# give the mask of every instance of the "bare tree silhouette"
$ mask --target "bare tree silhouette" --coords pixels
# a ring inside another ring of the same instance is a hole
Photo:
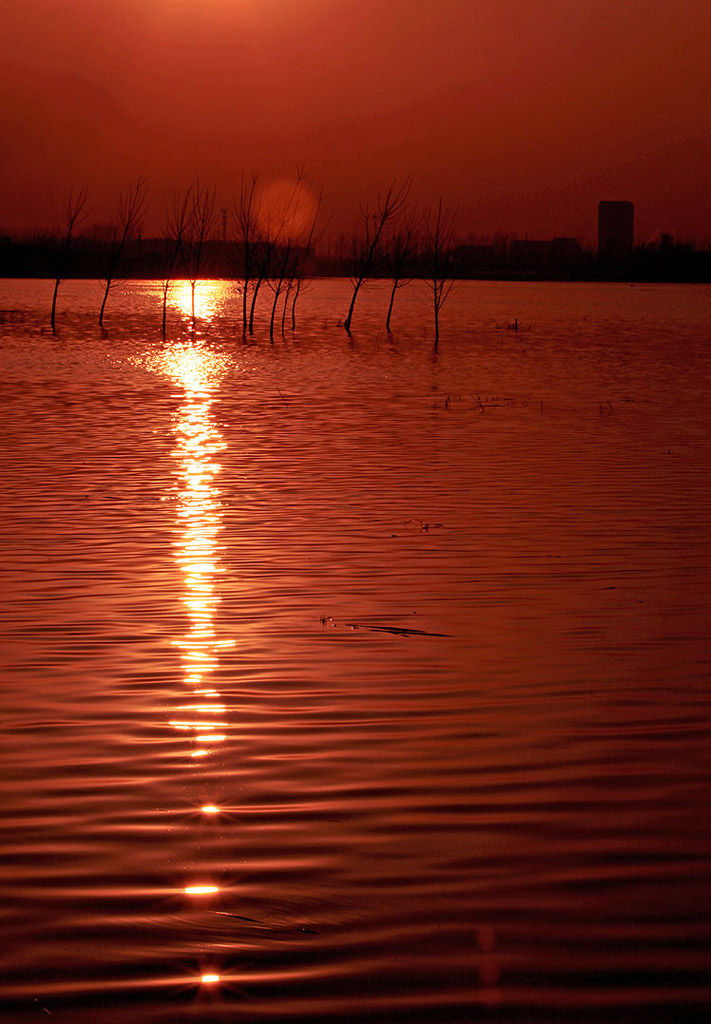
[[[259,237],[259,231],[257,215],[257,205],[255,194],[258,178],[253,173],[249,179],[241,178],[239,198],[234,204],[238,233],[237,243],[241,251],[242,293],[241,299],[242,309],[242,334],[245,339],[248,329],[248,295],[255,268],[255,250]]]
[[[269,233],[273,241],[272,258],[267,281],[273,293],[269,328],[270,340],[274,341],[274,325],[278,303],[289,277],[292,264],[292,256],[295,240],[292,228],[292,221],[296,212],[294,208],[298,202],[298,191],[303,172],[298,167],[296,180],[289,194],[282,205],[282,209],[275,212],[275,216],[270,216]]]
[[[435,333],[434,345],[436,350],[439,342],[439,316],[441,308],[449,295],[457,277],[459,268],[454,252],[454,213],[450,210],[444,209],[441,197],[437,207],[426,211],[423,221],[422,261],[428,285],[432,293]]]
[[[63,238],[56,255],[55,268],[55,280],[51,310],[51,331],[56,332],[56,308],[58,291],[62,279],[69,271],[74,253],[76,237],[75,230],[83,214],[88,196],[88,191],[85,185],[75,194],[73,190],[70,191],[65,204],[63,220]]]
[[[104,293],[99,316],[99,326],[103,329],[105,309],[110,291],[116,282],[122,258],[127,241],[136,231],[146,210],[145,180],[139,178],[134,185],[128,185],[126,189],[120,193],[116,215],[112,225],[105,258]]]
[[[284,314],[282,318],[282,335],[284,331],[284,319],[289,298],[291,295],[291,328],[293,332],[296,327],[296,305],[302,291],[307,265],[315,239],[317,226],[323,201],[323,189],[321,188],[318,193],[313,217],[309,226],[308,234],[295,262],[293,277],[290,279],[284,306]]]
[[[295,243],[293,237],[289,234],[285,234],[281,240],[274,246],[271,272],[267,279],[269,286],[273,293],[269,330],[270,340],[274,340],[274,328],[278,302],[283,293],[288,290],[288,282],[294,270],[294,249]],[[283,333],[284,318],[282,315],[282,335]],[[283,305],[286,309],[286,294]]]
[[[252,293],[248,329],[251,336],[254,332],[254,319],[258,294],[262,285],[272,272],[276,242],[271,232],[263,230],[258,226],[255,238],[252,283]]]
[[[388,270],[392,284],[386,320],[386,332],[391,333],[391,319],[395,297],[398,290],[410,283],[412,278],[413,262],[417,254],[417,212],[415,207],[405,204],[402,214],[401,223],[398,228],[392,231],[386,245],[385,252],[385,264]]]
[[[353,291],[349,308],[344,324],[345,331],[350,335],[353,315],[357,298],[364,283],[371,272],[386,225],[400,213],[406,201],[411,185],[411,179],[407,178],[402,184],[392,183],[384,194],[378,195],[374,209],[366,205],[360,208],[359,224],[350,239],[349,252],[346,261],[346,270],[353,287]]]
[[[303,230],[304,207],[306,202],[304,185],[307,175],[303,167],[297,165],[295,180],[288,193],[281,197],[278,208],[267,212],[269,231],[274,243],[270,271],[267,279],[274,296],[270,316],[270,338],[273,342],[275,318],[280,297],[284,295],[281,323],[281,333],[284,333],[286,310],[291,282],[295,276],[300,254],[298,242]]]
[[[191,289],[191,308],[193,329],[195,325],[195,291],[207,253],[207,249],[215,226],[215,204],[216,192],[215,188],[201,185],[198,179],[192,189],[190,212],[184,236],[183,253],[184,253],[186,270]]]
[[[164,274],[162,289],[162,337],[166,338],[167,299],[176,266],[183,253],[184,240],[187,232],[192,210],[192,185],[182,193],[176,193],[173,200],[172,208],[167,211],[165,221],[165,241]]]

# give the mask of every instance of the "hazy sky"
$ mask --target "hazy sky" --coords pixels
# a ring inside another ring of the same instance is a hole
[[[541,237],[568,234],[594,239],[598,198],[634,200],[639,241],[663,230],[711,241],[711,0],[189,0],[3,0],[0,16],[0,230],[50,225],[69,186],[89,185],[92,221],[106,220],[119,188],[140,174],[148,180],[153,224],[158,226],[167,197],[197,176],[218,186],[219,204],[229,208],[242,170],[277,179],[291,175],[297,162],[306,165],[324,189],[335,227],[347,222],[359,202],[396,178],[412,175],[416,197],[457,205],[461,230],[484,234],[498,229]]]

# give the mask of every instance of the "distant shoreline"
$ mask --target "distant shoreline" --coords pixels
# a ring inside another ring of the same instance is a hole
[[[711,272],[704,275],[651,275],[645,276],[628,274],[606,275],[580,275],[548,274],[520,271],[503,271],[462,274],[456,277],[457,281],[503,282],[578,283],[665,284],[689,284],[700,285],[711,284]],[[51,282],[55,280],[55,275],[46,273],[14,273],[0,271],[0,280],[44,280]],[[305,275],[306,280],[349,280],[347,274],[335,272],[329,273],[321,272]],[[161,282],[165,279],[153,274],[124,274],[119,278],[123,282],[146,281]],[[238,284],[241,279],[237,276],[212,273],[201,276],[201,281],[231,281]],[[102,280],[100,274],[74,273],[63,277],[62,281]],[[388,283],[390,279],[383,276],[369,278],[372,283]],[[412,276],[411,281],[426,281],[425,276]],[[174,278],[171,283],[187,279]]]
[[[569,243],[514,242],[498,245],[476,245],[454,240],[451,251],[452,263],[447,275],[459,280],[662,283],[711,283],[711,251],[673,242],[638,246],[616,259],[602,259],[572,239]],[[73,241],[69,259],[64,257],[60,240],[51,236],[17,239],[0,235],[0,277],[11,279],[105,279],[108,248],[107,240],[80,237]],[[166,280],[166,240],[161,238],[135,238],[127,242],[112,276],[126,280]],[[240,242],[214,239],[205,250],[198,275],[204,280],[244,280],[244,253]],[[298,258],[300,276],[321,279],[348,277],[347,252],[303,247],[291,249],[291,256]],[[409,260],[403,277],[409,280],[427,279],[429,275],[421,253],[415,251]],[[370,279],[391,280],[386,253],[374,258],[365,276]],[[169,277],[178,277],[173,266]]]

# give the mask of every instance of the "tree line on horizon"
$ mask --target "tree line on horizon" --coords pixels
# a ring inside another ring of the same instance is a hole
[[[44,275],[54,279],[50,316],[51,330],[56,331],[58,299],[61,282],[79,270],[82,276],[97,276],[103,285],[98,320],[102,331],[111,291],[122,278],[148,276],[162,280],[162,335],[167,336],[168,297],[176,279],[190,283],[193,327],[195,323],[195,293],[200,281],[215,276],[237,281],[239,296],[238,318],[243,338],[254,334],[258,295],[269,294],[269,334],[272,341],[277,331],[295,330],[297,305],[305,282],[318,265],[316,254],[327,228],[322,219],[323,192],[314,188],[304,170],[298,166],[293,179],[275,200],[262,190],[258,174],[243,175],[231,211],[217,207],[216,188],[197,180],[175,193],[163,214],[161,236],[144,240],[142,230],[148,206],[146,184],[142,178],[126,186],[118,195],[113,218],[99,230],[84,231],[89,196],[86,187],[69,192],[54,232],[40,238]],[[350,230],[342,235],[330,268],[351,281],[350,301],[340,324],[350,336],[360,291],[374,278],[391,282],[384,315],[385,329],[390,333],[397,293],[414,279],[424,279],[430,291],[435,345],[439,343],[441,310],[457,278],[467,276],[473,253],[490,258],[496,248],[463,243],[457,237],[454,211],[444,207],[441,198],[435,206],[420,208],[410,200],[411,178],[393,182],[372,200],[360,206]],[[573,279],[602,279],[676,280],[711,280],[711,253],[673,244],[669,236],[662,236],[659,245],[638,247],[630,264],[603,267],[573,239],[557,239],[550,243],[512,241],[509,252],[524,254],[523,277],[526,273],[525,254],[540,254],[542,246],[551,245],[554,259],[556,243],[573,243],[561,249]]]
[[[215,187],[196,180],[184,189],[176,191],[163,217],[158,270],[162,285],[161,332],[166,337],[169,293],[176,279],[189,282],[193,325],[195,321],[195,293],[200,281],[207,278],[215,248],[219,248],[224,268],[226,255],[229,278],[238,284],[240,325],[243,338],[254,334],[258,295],[269,292],[269,336],[295,329],[297,305],[312,262],[314,247],[322,236],[322,190],[315,191],[302,168],[297,168],[292,184],[273,200],[260,191],[258,175],[243,176],[232,204],[232,231],[227,235],[227,210],[217,208]],[[341,325],[350,337],[359,294],[374,276],[389,278],[391,283],[384,327],[390,333],[396,294],[415,277],[424,279],[430,288],[435,347],[440,341],[440,313],[458,275],[454,212],[445,208],[441,200],[432,208],[420,209],[409,199],[412,181],[393,182],[371,202],[361,206],[340,258],[342,272],[351,282],[351,297]],[[93,246],[103,290],[98,320],[103,331],[108,300],[117,282],[127,276],[127,254],[140,235],[148,204],[145,180],[139,178],[120,192],[113,217]],[[88,205],[88,189],[71,190],[64,204],[60,226],[51,237],[51,267],[54,284],[50,318],[51,330],[56,331],[60,282],[70,277],[88,243],[80,231]],[[223,237],[217,237],[221,220]]]

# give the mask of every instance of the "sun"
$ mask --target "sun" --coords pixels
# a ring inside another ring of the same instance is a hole
[[[318,210],[318,201],[313,191],[305,181],[278,179],[264,184],[258,191],[257,195],[259,223],[262,231],[273,239],[300,242],[305,241]]]

